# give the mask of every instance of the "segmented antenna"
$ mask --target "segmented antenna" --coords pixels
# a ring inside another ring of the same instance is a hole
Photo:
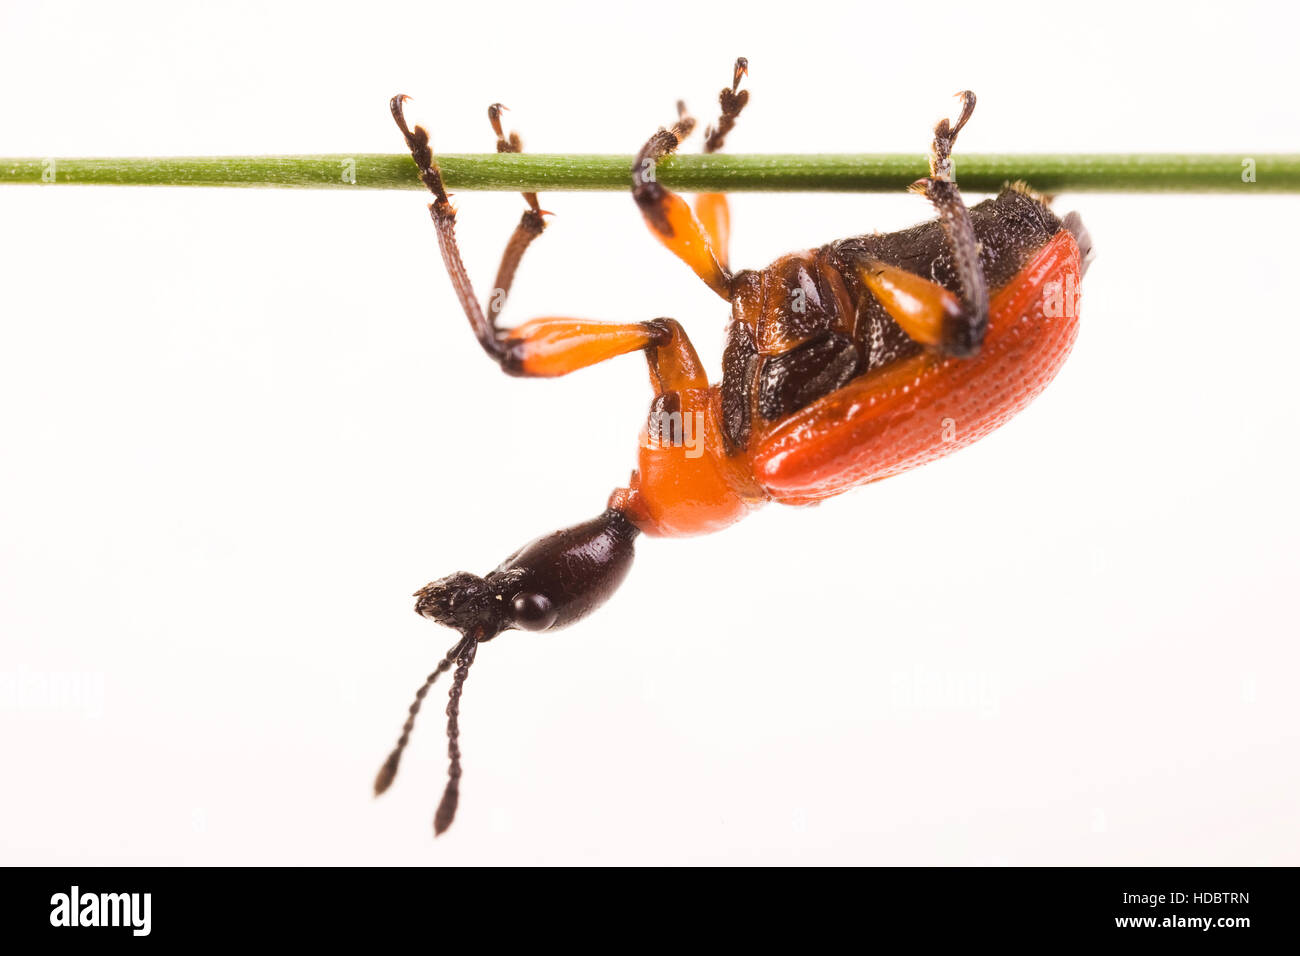
[[[387,790],[395,778],[402,754],[409,741],[412,730],[423,701],[430,688],[440,675],[450,669],[451,665],[462,653],[469,638],[464,638],[451,648],[416,693],[400,736],[395,747],[383,764],[374,781],[374,792],[377,797]]]
[[[440,835],[451,825],[457,809],[459,792],[459,781],[461,774],[458,721],[460,700],[469,669],[475,658],[478,640],[468,636],[461,645],[446,712],[448,719],[447,726],[449,766],[447,784],[436,811],[434,821],[435,836]]]

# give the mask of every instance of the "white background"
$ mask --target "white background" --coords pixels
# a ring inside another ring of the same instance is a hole
[[[1079,208],[1096,241],[1077,349],[1057,381],[1029,410],[993,437],[946,460],[811,509],[771,507],[721,535],[684,541],[642,540],[632,577],[600,615],[557,635],[506,634],[480,651],[463,705],[465,773],[460,817],[436,843],[429,823],[445,774],[441,689],[435,692],[392,792],[375,802],[368,791],[413,690],[453,638],[411,612],[412,590],[457,568],[483,573],[530,537],[593,516],[628,474],[649,394],[642,360],[630,356],[556,382],[508,380],[479,352],[453,299],[419,193],[0,187],[0,863],[534,863],[1297,864],[1296,419],[1296,197],[1061,195],[1058,209]],[[750,58],[752,102],[727,146],[736,152],[917,151],[964,86],[980,97],[959,151],[1295,151],[1294,12],[1282,5],[1183,3],[1157,14],[1137,5],[729,4],[307,4],[300,7],[9,3],[0,12],[0,156],[401,151],[386,101],[403,90],[446,151],[491,150],[485,106],[500,99],[531,150],[632,153],[684,96],[704,122],[737,54]],[[554,224],[524,263],[507,318],[553,313],[623,320],[676,315],[716,366],[727,308],[647,234],[628,195],[545,193]],[[737,196],[732,263],[757,267],[783,252],[928,216],[915,196]],[[459,194],[462,249],[482,289],[522,206],[517,194]]]

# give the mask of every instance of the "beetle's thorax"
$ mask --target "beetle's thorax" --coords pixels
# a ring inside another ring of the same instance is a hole
[[[917,348],[895,325],[890,335],[874,334],[862,321],[861,299],[868,294],[828,247],[784,255],[765,268],[737,273],[732,286],[732,315],[728,333],[721,390],[724,422],[729,444],[736,452],[747,446],[754,429],[776,421],[845,384],[882,361],[913,353]]]

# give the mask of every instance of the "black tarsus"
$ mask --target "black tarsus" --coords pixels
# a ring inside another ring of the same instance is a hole
[[[666,156],[673,154],[694,129],[697,121],[687,113],[684,100],[677,102],[678,120],[671,127],[661,128],[645,143],[635,159],[632,170],[633,198],[644,214],[653,218],[660,232],[671,235],[671,228],[663,217],[660,207],[666,191],[658,182],[656,173],[657,163]]]
[[[989,293],[980,258],[980,249],[968,211],[954,178],[951,153],[958,134],[970,118],[977,102],[974,93],[967,90],[957,94],[962,100],[962,110],[954,125],[945,117],[935,127],[930,156],[930,176],[917,181],[909,188],[928,199],[933,204],[948,245],[957,279],[961,309],[960,314],[945,318],[940,347],[944,354],[959,357],[971,357],[980,350],[988,325]]]
[[[723,148],[726,137],[734,127],[737,118],[749,100],[749,90],[739,91],[740,80],[748,71],[748,62],[746,57],[739,57],[734,66],[732,87],[721,90],[719,97],[721,114],[716,126],[711,126],[706,130],[703,150],[707,155],[716,152]]]
[[[404,115],[404,104],[411,98],[404,94],[398,94],[390,99],[390,112],[403,135],[417,167],[422,181],[435,197],[437,203],[449,207],[450,203],[442,181],[440,170],[434,160],[427,131],[417,125],[413,131],[409,128]]]

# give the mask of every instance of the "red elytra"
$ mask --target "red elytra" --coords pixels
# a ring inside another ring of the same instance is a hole
[[[1077,309],[1062,309],[1063,315],[1045,315],[1056,289],[1076,288],[1083,272],[1075,236],[1063,229],[1006,285],[991,296],[988,332],[979,355],[969,359],[943,358],[924,353],[882,373],[848,385],[792,415],[768,433],[749,459],[757,480],[776,501],[802,503],[820,500],[858,485],[895,475],[943,456],[980,439],[1013,417],[1051,382],[1069,354],[1078,332]]]

